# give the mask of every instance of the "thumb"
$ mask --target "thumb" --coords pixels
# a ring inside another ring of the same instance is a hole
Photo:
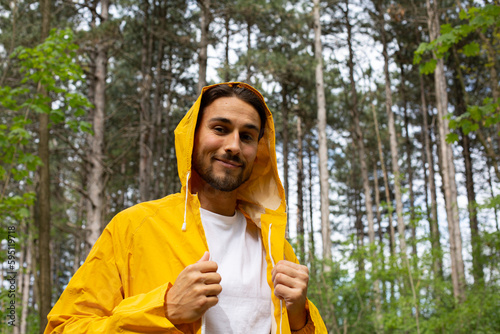
[[[207,251],[206,251],[203,256],[202,256],[200,260],[197,261],[197,263],[207,261],[209,261],[210,257],[210,253]]]

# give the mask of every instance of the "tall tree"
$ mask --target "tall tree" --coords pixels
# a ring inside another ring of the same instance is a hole
[[[349,16],[349,1],[345,0],[345,20],[347,31],[347,42],[349,55],[348,60],[350,87],[350,100],[349,111],[350,111],[352,127],[351,134],[353,142],[357,149],[363,186],[365,201],[366,216],[368,223],[368,227],[369,245],[371,250],[372,270],[375,275],[378,268],[376,261],[375,232],[374,225],[374,218],[373,209],[366,157],[364,139],[363,133],[360,124],[360,120],[358,108],[358,96],[354,75],[354,53],[352,43],[352,27]],[[376,329],[377,333],[383,332],[380,287],[380,282],[377,278],[374,282],[374,300],[376,311]]]
[[[90,163],[87,184],[88,199],[87,210],[86,227],[88,231],[86,238],[87,247],[91,247],[97,240],[101,232],[104,222],[104,196],[106,183],[105,178],[106,172],[105,161],[105,153],[104,148],[105,142],[106,104],[106,84],[109,41],[104,38],[105,34],[101,34],[95,42],[95,48],[91,55],[92,79],[90,83],[90,97],[95,107],[90,111],[93,134],[88,137],[89,145],[88,160]],[[97,8],[92,9],[92,16],[91,27],[94,29],[102,28],[108,20],[109,0],[100,0],[100,12],[97,16]],[[97,26],[97,19],[99,19],[99,26]]]
[[[407,251],[405,231],[405,226],[403,214],[403,205],[401,189],[401,176],[398,159],[399,158],[397,138],[394,115],[392,108],[393,103],[392,100],[391,81],[389,69],[388,39],[385,24],[383,2],[382,0],[376,0],[374,3],[377,13],[377,24],[383,49],[385,86],[386,101],[385,103],[388,120],[388,127],[390,142],[390,147],[392,167],[394,176],[394,189],[396,204],[397,223],[398,227],[400,252],[403,263],[408,272],[408,280],[413,295],[413,299],[415,310],[415,316],[417,332],[420,332],[419,325],[419,313],[418,302],[412,276],[412,270],[409,263]]]
[[[476,195],[474,187],[473,165],[473,161],[471,153],[471,138],[461,129],[459,130],[461,138],[460,143],[462,147],[462,155],[464,159],[465,175],[465,181],[468,203],[469,223],[471,235],[472,257],[472,262],[473,266],[472,271],[475,282],[481,282],[484,278],[482,255],[482,246],[479,237],[479,228]],[[456,115],[462,115],[466,113],[467,109],[467,105],[470,105],[470,100],[465,85],[464,78],[455,45],[452,49],[453,59],[452,64],[456,74],[453,81],[452,100],[454,96],[455,108]]]
[[[143,0],[142,6],[143,10],[142,42],[141,55],[141,72],[142,78],[140,86],[140,112],[139,135],[139,149],[140,153],[139,166],[139,185],[140,201],[146,201],[151,200],[151,181],[153,165],[153,148],[151,144],[153,137],[153,118],[150,100],[150,95],[153,82],[152,71],[153,45],[153,21],[150,14],[150,5],[149,0]]]
[[[211,5],[210,0],[197,0],[200,7],[201,15],[200,23],[201,29],[201,34],[199,46],[200,47],[199,51],[198,60],[199,64],[198,81],[198,93],[200,93],[202,88],[207,85],[206,84],[207,58],[207,54],[209,34],[209,27],[211,19],[210,8]]]
[[[446,142],[446,138],[449,133],[449,122],[447,118],[448,106],[448,96],[444,65],[444,59],[440,58],[436,60],[436,68],[434,72],[436,99],[438,114],[439,144],[443,182],[443,187],[447,217],[449,234],[453,289],[455,298],[459,301],[465,300],[465,279],[464,266],[462,254],[462,244],[457,199],[457,192],[455,176],[455,168],[453,154],[451,145]],[[440,34],[439,15],[437,1],[426,0],[427,18],[430,40],[432,41],[438,38]]]
[[[50,168],[49,161],[49,113],[44,113],[39,114],[39,137],[38,154],[43,164],[39,169],[39,187],[37,200],[38,208],[38,246],[39,266],[40,270],[39,277],[39,290],[40,292],[39,311],[40,333],[42,334],[47,323],[47,316],[51,308],[51,300],[52,294],[51,281],[50,242],[50,231],[51,227],[50,206],[50,177],[49,172]],[[44,0],[41,2],[42,16],[41,39],[43,42],[49,35],[52,6],[52,0]],[[42,95],[48,95],[41,84],[38,89]],[[49,111],[51,107],[50,97],[47,102],[48,106]]]
[[[306,258],[305,256],[304,223],[304,206],[303,202],[304,196],[304,180],[303,147],[303,139],[302,120],[301,115],[297,113],[297,172],[297,221],[296,225],[297,237],[297,247],[299,255],[299,259],[301,263],[304,263]]]
[[[321,221],[323,248],[323,260],[332,260],[331,246],[330,225],[329,214],[330,216],[329,199],[329,186],[328,157],[326,131],[326,120],[327,122],[326,107],[325,92],[323,74],[323,61],[321,35],[320,8],[320,0],[314,0],[313,12],[314,22],[314,50],[316,62],[315,76],[316,78],[316,91],[318,110],[317,114],[318,124],[318,132],[320,185]],[[324,266],[324,269],[328,270],[329,266]]]
[[[430,137],[429,128],[427,103],[426,98],[423,75],[419,73],[419,78],[421,101],[422,125],[423,148],[425,152],[425,158],[427,165],[427,172],[428,172],[426,180],[429,186],[429,191],[431,198],[431,203],[430,210],[428,210],[428,220],[429,222],[433,264],[432,268],[435,278],[442,278],[443,272],[442,258],[441,253],[440,234],[438,222],[437,205],[437,200],[435,180],[434,159],[432,152],[432,142]]]

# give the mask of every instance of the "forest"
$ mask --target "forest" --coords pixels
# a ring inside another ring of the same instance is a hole
[[[276,123],[278,162],[288,204],[287,236],[301,262],[310,268],[308,296],[318,307],[330,333],[500,333],[500,40],[500,0],[218,0],[13,0],[0,2],[0,275],[0,333],[43,333],[47,315],[111,218],[125,208],[179,191],[173,130],[206,84],[242,80],[262,91]]]

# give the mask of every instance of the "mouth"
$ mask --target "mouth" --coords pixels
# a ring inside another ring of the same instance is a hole
[[[239,168],[243,167],[243,165],[242,163],[234,162],[236,161],[220,158],[215,158],[215,160],[219,162],[224,166],[227,168]]]

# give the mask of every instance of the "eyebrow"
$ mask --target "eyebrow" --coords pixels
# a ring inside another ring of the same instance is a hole
[[[209,122],[221,122],[227,124],[232,124],[231,120],[228,119],[223,117],[215,117],[211,119],[210,118]],[[248,123],[243,126],[251,130],[255,130],[257,132],[261,131],[260,130],[259,127],[251,123]]]

